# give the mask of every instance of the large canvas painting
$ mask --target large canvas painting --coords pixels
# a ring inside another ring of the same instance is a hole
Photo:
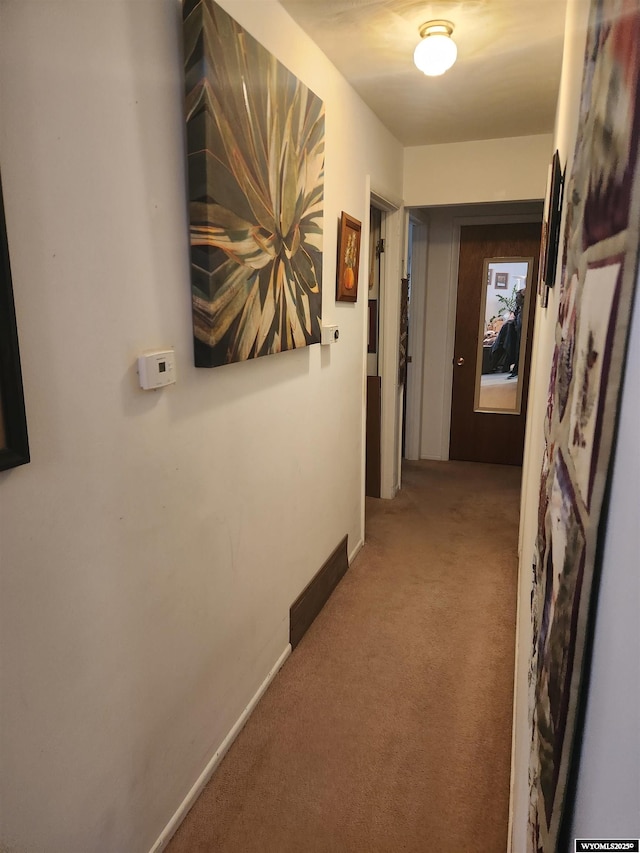
[[[249,359],[320,342],[324,157],[324,109],[322,101],[212,0],[186,0],[183,7],[185,55],[187,137],[193,316],[196,366],[209,367]]]
[[[580,722],[585,700],[585,684],[599,570],[599,550],[606,521],[603,506],[611,460],[630,317],[637,275],[640,232],[640,174],[638,149],[640,133],[640,7],[630,0],[592,0],[583,78],[579,126],[571,176],[565,196],[565,230],[559,310],[545,424],[545,449],[540,487],[539,524],[533,567],[533,644],[530,674],[530,717],[531,727],[529,852],[550,853],[567,848],[572,789],[579,755]]]

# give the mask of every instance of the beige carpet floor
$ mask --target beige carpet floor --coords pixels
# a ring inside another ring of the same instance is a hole
[[[172,853],[395,853],[399,851],[446,853],[502,853],[506,850],[510,763],[520,469],[459,462],[405,462],[402,491],[394,501],[367,500],[367,543],[319,616],[290,657],[167,848]]]

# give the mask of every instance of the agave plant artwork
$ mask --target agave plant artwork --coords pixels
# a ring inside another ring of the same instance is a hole
[[[324,157],[324,107],[322,101],[212,0],[184,0],[184,24],[187,138],[193,315],[196,366],[218,366],[320,342]]]

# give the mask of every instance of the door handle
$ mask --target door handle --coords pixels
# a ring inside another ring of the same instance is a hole
[[[456,361],[457,366],[463,366],[465,362],[464,358],[462,357],[458,357],[458,358]]]

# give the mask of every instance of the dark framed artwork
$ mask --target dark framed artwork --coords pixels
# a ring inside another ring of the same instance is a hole
[[[11,273],[1,181],[0,182],[0,471],[27,463],[30,459],[25,408]]]
[[[548,229],[548,221],[544,218],[542,224],[539,263],[539,269],[537,291],[540,301],[541,307],[546,308],[548,304],[549,289],[544,282],[544,269],[547,249]]]
[[[212,0],[185,0],[183,5],[191,272],[195,365],[199,367],[214,367],[321,342],[323,200],[325,117],[323,102]]]
[[[336,300],[353,302],[357,301],[359,270],[361,233],[361,222],[342,211],[340,220],[338,245]]]
[[[591,0],[575,153],[568,187],[561,284],[544,430],[545,443],[539,493],[538,528],[533,559],[532,628],[533,645],[529,674],[529,708],[531,732],[528,853],[551,853],[568,848],[584,712],[597,593],[601,570],[601,544],[606,525],[606,498],[616,432],[629,325],[638,271],[640,228],[640,51],[625,48],[640,43],[640,10],[636,3],[622,8],[613,0]],[[553,161],[544,285],[546,293],[553,282],[557,257],[556,223],[559,228],[562,185],[557,151]],[[630,105],[623,118],[611,122],[602,118],[614,115],[619,102]]]
[[[495,289],[508,289],[509,274],[506,272],[495,272],[495,276],[494,285]]]
[[[550,288],[554,286],[559,243],[563,196],[564,176],[560,162],[559,152],[556,150],[552,158],[550,188],[544,219],[543,233],[544,231],[542,262],[540,268],[542,285]]]

